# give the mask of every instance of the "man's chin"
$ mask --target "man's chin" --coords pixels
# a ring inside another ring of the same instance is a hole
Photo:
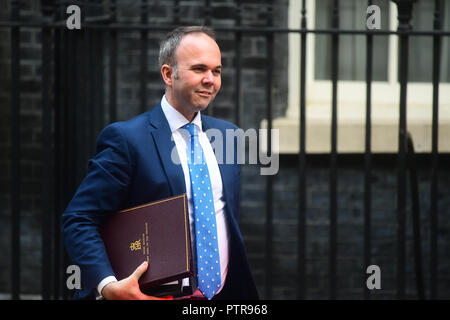
[[[196,99],[195,103],[192,104],[193,109],[194,107],[195,112],[202,111],[206,110],[210,104],[214,99],[214,96],[213,98],[205,99]]]
[[[206,110],[208,108],[209,104],[210,103],[206,104],[203,103],[199,104],[198,104],[194,106],[195,112],[202,111]]]

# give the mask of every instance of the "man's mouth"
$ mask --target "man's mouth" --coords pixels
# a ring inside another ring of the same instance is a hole
[[[209,91],[199,90],[195,92],[198,92],[196,93],[203,97],[211,97],[213,93]]]

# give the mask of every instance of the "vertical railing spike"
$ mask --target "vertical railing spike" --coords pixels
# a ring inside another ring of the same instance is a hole
[[[300,68],[300,114],[299,125],[300,123],[299,138],[299,175],[298,179],[299,191],[299,207],[298,238],[298,285],[298,299],[306,299],[306,231],[306,210],[307,206],[306,187],[306,56],[307,36],[306,29],[307,25],[306,6],[306,1],[302,0],[301,21],[301,29]]]
[[[398,10],[398,19],[399,23],[398,27],[399,35],[399,64],[400,99],[399,106],[399,127],[397,181],[397,299],[404,299],[405,297],[406,248],[405,244],[406,240],[406,168],[407,122],[406,116],[407,106],[407,89],[408,73],[409,43],[409,36],[408,32],[412,29],[410,22],[412,15],[413,3],[416,0],[392,0],[397,4]]]
[[[21,107],[20,98],[21,85],[20,84],[20,43],[21,39],[19,27],[15,26],[11,28],[11,112],[11,182],[11,222],[12,226],[11,235],[11,240],[12,244],[11,251],[11,283],[12,299],[16,300],[20,298],[21,266],[21,261],[20,257],[21,247],[20,235],[21,231],[20,222],[21,208],[20,201],[21,187],[20,189],[21,175],[20,165],[21,155],[21,146],[20,131],[21,127],[20,114]],[[20,9],[18,0],[13,0],[11,3],[11,21],[20,21]]]

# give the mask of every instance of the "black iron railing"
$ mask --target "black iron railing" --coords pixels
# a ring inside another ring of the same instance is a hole
[[[138,31],[140,35],[139,85],[140,89],[139,99],[140,111],[146,110],[149,103],[147,96],[149,33],[167,31],[183,23],[179,1],[174,1],[172,9],[172,21],[165,24],[156,24],[149,21],[149,14],[157,4],[146,0],[139,1],[141,15],[136,23],[121,23],[116,14],[121,1],[70,1],[87,10],[97,10],[97,14],[83,17],[83,31],[70,32],[66,29],[64,8],[69,4],[64,1],[41,1],[41,20],[29,22],[20,20],[20,0],[11,0],[10,5],[10,21],[0,21],[0,27],[11,30],[11,81],[10,102],[11,124],[11,217],[12,264],[11,287],[13,300],[20,297],[20,282],[21,186],[20,154],[21,146],[20,130],[22,126],[20,97],[21,89],[20,72],[21,50],[21,28],[37,28],[42,30],[42,163],[54,163],[54,169],[43,165],[42,178],[42,295],[44,299],[66,297],[64,267],[68,262],[61,243],[60,230],[60,215],[71,196],[88,157],[92,150],[96,135],[101,127],[118,119],[117,83],[119,33]],[[344,30],[339,28],[339,0],[333,0],[332,29],[307,29],[306,1],[302,0],[301,28],[297,30],[274,26],[272,19],[271,2],[266,2],[268,19],[265,26],[251,26],[242,24],[242,12],[245,1],[235,1],[231,11],[234,24],[229,26],[214,26],[213,19],[214,9],[211,1],[205,1],[202,11],[204,25],[212,25],[218,33],[226,32],[234,34],[234,121],[239,125],[243,123],[242,88],[242,40],[245,35],[261,34],[266,40],[266,113],[268,133],[268,154],[272,153],[271,134],[273,112],[273,84],[274,38],[276,34],[297,33],[301,36],[300,65],[299,145],[298,170],[298,261],[297,265],[298,299],[307,299],[306,284],[306,214],[307,206],[306,125],[307,69],[306,56],[309,36],[313,34],[330,35],[332,44],[331,69],[332,96],[330,169],[329,176],[330,203],[329,212],[329,299],[337,298],[337,262],[338,178],[337,123],[339,40],[342,35],[366,35],[366,113],[364,163],[364,262],[366,266],[371,265],[371,207],[372,203],[371,182],[372,160],[371,137],[371,114],[374,37],[382,35],[397,35],[399,39],[400,104],[397,185],[397,298],[405,298],[405,240],[407,207],[407,173],[410,168],[414,229],[417,289],[419,298],[425,298],[419,222],[418,190],[414,167],[414,153],[412,141],[408,136],[406,116],[407,102],[409,40],[411,36],[433,36],[433,74],[432,161],[430,222],[430,298],[437,298],[438,250],[437,226],[438,222],[438,119],[440,65],[442,37],[449,36],[450,31],[442,31],[441,1],[435,0],[434,29],[429,31],[412,30],[410,23],[414,0],[393,0],[398,6],[399,30]],[[272,269],[273,265],[273,176],[266,177],[265,261],[264,296],[268,299],[273,297]],[[364,298],[369,298],[369,292],[365,289]],[[92,145],[84,145],[87,140]]]

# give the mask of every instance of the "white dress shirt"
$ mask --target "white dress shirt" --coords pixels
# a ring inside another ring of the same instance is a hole
[[[202,147],[205,158],[207,164],[212,186],[217,229],[218,243],[221,271],[221,287],[216,294],[220,292],[223,288],[228,270],[229,254],[229,236],[227,228],[225,213],[225,205],[223,191],[222,179],[216,157],[206,133],[202,131],[202,125],[200,113],[199,111],[191,122],[198,127],[199,141]],[[178,130],[189,122],[184,116],[171,106],[164,95],[161,101],[161,107],[168,122],[172,133],[172,138],[175,144],[184,175],[188,202],[190,224],[191,238],[195,243],[193,202],[191,188],[191,184],[187,159],[187,144],[189,137],[183,134],[183,130]],[[109,283],[117,280],[113,275],[102,280],[96,289],[100,293],[104,286]],[[189,285],[189,278],[183,279],[183,285]],[[195,245],[192,247],[195,258]],[[194,296],[199,294],[198,289]]]

